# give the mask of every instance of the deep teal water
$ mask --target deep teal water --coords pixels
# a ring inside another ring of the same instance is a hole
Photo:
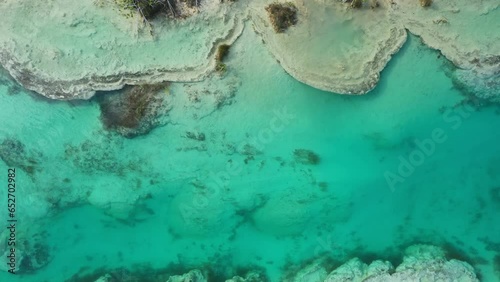
[[[99,108],[95,100],[68,103],[49,101],[20,90],[3,74],[0,89],[0,137],[18,140],[25,145],[26,156],[36,160],[32,174],[18,168],[18,238],[47,245],[51,263],[33,273],[11,275],[1,272],[0,281],[64,281],[75,274],[90,273],[99,268],[173,267],[189,269],[210,264],[215,271],[233,273],[239,267],[264,268],[272,281],[278,281],[288,266],[298,264],[325,253],[341,262],[357,255],[366,260],[377,258],[397,261],[406,246],[416,243],[431,243],[446,248],[450,254],[472,263],[486,282],[500,279],[494,271],[493,257],[500,252],[500,184],[500,108],[494,105],[468,106],[467,96],[455,87],[450,76],[454,70],[447,61],[413,36],[382,73],[380,84],[366,96],[342,96],[316,90],[293,79],[280,68],[250,29],[246,31],[232,48],[228,62],[229,72],[222,78],[216,77],[197,84],[176,83],[170,86],[172,108],[166,124],[145,136],[129,139],[106,132],[101,124]],[[213,91],[235,91],[231,103],[214,111],[190,104],[186,96],[194,89]],[[319,164],[303,164],[293,156],[296,149],[310,150],[320,157]],[[185,131],[203,132],[208,138],[202,143],[184,138]],[[7,164],[0,161],[0,171],[7,171]],[[1,219],[6,217],[6,209],[0,208]],[[0,196],[6,199],[6,191],[2,188]]]

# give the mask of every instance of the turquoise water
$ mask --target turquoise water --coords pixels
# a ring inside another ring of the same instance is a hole
[[[384,71],[377,89],[364,96],[342,96],[320,91],[298,82],[284,72],[249,28],[232,48],[228,60],[228,73],[197,84],[172,83],[167,92],[172,106],[167,123],[144,136],[128,139],[103,130],[97,101],[53,102],[20,90],[3,74],[0,89],[0,141],[6,138],[18,140],[26,146],[20,158],[26,169],[18,168],[18,238],[47,245],[49,263],[37,271],[13,276],[0,271],[0,281],[65,281],[76,274],[85,275],[104,267],[104,271],[120,267],[132,270],[169,268],[172,272],[210,266],[214,274],[230,277],[242,268],[263,268],[272,281],[279,281],[290,266],[299,265],[323,253],[340,262],[357,256],[367,261],[379,258],[397,262],[406,246],[416,243],[429,243],[444,247],[451,255],[472,263],[484,281],[499,281],[492,260],[500,252],[500,147],[500,107],[493,105],[469,105],[467,97],[455,87],[450,77],[453,69],[447,61],[412,36]],[[209,93],[235,92],[229,102],[215,110],[191,103],[187,97],[197,90]],[[295,149],[320,158],[308,164],[294,155]],[[184,136],[187,131],[205,133],[206,141],[187,140]],[[7,164],[0,161],[0,171],[7,171]],[[6,199],[6,191],[2,188],[0,196]],[[2,207],[0,216],[8,216]]]

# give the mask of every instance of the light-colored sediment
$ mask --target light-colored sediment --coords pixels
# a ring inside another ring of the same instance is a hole
[[[112,90],[121,88],[126,84],[140,84],[167,81],[193,81],[200,80],[215,69],[214,57],[217,45],[222,43],[231,44],[243,30],[244,15],[236,8],[229,4],[220,4],[218,0],[205,1],[199,12],[183,20],[158,19],[153,22],[152,28],[142,23],[141,18],[126,18],[110,0],[95,1],[91,0],[52,0],[40,2],[7,0],[0,2],[0,10],[3,16],[0,28],[0,62],[18,82],[27,88],[53,99],[62,99],[89,98],[98,90]]]
[[[500,22],[499,1],[487,0],[473,3],[465,0],[450,2],[442,0],[435,0],[430,8],[422,8],[417,0],[379,0],[380,7],[370,8],[370,0],[360,9],[351,9],[348,3],[336,1],[315,0],[311,1],[297,0],[292,2],[297,6],[299,13],[299,25],[290,28],[286,34],[275,34],[262,7],[252,9],[256,29],[266,42],[270,50],[287,72],[299,80],[317,88],[343,94],[364,94],[373,88],[379,80],[379,75],[393,54],[397,52],[406,40],[406,30],[421,37],[426,44],[435,49],[439,50],[461,70],[456,73],[456,79],[482,98],[491,98],[500,93]],[[261,1],[259,5],[264,6],[273,1]]]
[[[41,2],[22,0],[5,0],[0,3],[0,10],[4,16],[0,31],[0,62],[14,78],[26,87],[50,98],[59,99],[89,98],[98,90],[111,90],[120,88],[127,84],[140,84],[167,81],[195,81],[203,79],[214,70],[216,63],[214,59],[217,45],[223,43],[230,44],[235,41],[243,29],[249,12],[255,31],[260,34],[266,45],[285,70],[298,80],[317,88],[341,94],[364,94],[374,88],[384,67],[405,42],[408,30],[421,37],[426,44],[440,51],[459,68],[453,75],[458,84],[480,97],[495,100],[500,92],[500,9],[498,0],[469,1],[465,0],[452,1],[434,0],[430,7],[422,8],[416,0],[378,0],[379,7],[371,8],[368,0],[361,9],[353,9],[341,1],[311,0],[279,0],[279,2],[292,2],[298,7],[298,24],[289,28],[285,33],[276,33],[271,26],[265,7],[275,0],[236,1],[230,4],[212,0],[203,1],[201,9],[192,16],[182,20],[162,19],[155,20],[152,31],[137,18],[127,19],[117,9],[111,0],[52,0]]]
[[[406,250],[403,261],[400,265],[395,268],[389,262],[378,260],[367,264],[356,258],[352,259],[346,263],[335,269],[328,274],[326,270],[328,266],[324,261],[318,260],[298,271],[289,281],[328,282],[386,282],[409,281],[448,281],[475,282],[479,281],[472,266],[465,262],[453,259],[447,260],[443,250],[438,247],[427,245],[413,245]]]

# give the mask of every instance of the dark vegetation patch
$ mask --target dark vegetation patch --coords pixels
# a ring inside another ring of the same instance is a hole
[[[421,237],[412,239],[404,240],[397,245],[392,249],[393,253],[392,257],[394,258],[394,252],[398,252],[403,253],[403,251],[412,245],[419,244],[424,244],[436,246],[442,248],[445,254],[445,257],[448,261],[453,259],[465,262],[470,264],[474,269],[477,277],[481,282],[481,273],[479,270],[478,266],[487,264],[488,261],[484,258],[480,256],[478,251],[471,248],[468,250],[465,249],[463,242],[459,241],[458,238],[454,238],[454,243],[439,236],[433,236],[426,239],[422,239]],[[399,265],[402,261],[397,264],[392,263],[395,266]]]
[[[486,81],[480,83],[480,86],[475,85],[469,85],[468,83],[464,82],[460,75],[461,70],[456,67],[453,63],[448,61],[444,67],[445,74],[451,79],[454,88],[461,93],[464,97],[463,101],[454,107],[465,106],[472,107],[477,110],[481,110],[483,108],[493,107],[497,109],[497,112],[500,108],[500,101],[494,99],[498,96],[497,95],[489,93],[490,91],[495,92],[498,87],[498,73],[489,78],[482,78]],[[476,58],[470,61],[470,63],[475,65],[479,68],[487,68],[497,66],[500,62],[500,56],[492,56],[480,60]],[[467,74],[470,75],[478,75],[476,74]],[[490,97],[486,98],[483,97]]]
[[[500,254],[496,254],[498,255],[495,255],[493,262],[494,270],[496,275],[499,279],[500,281]]]
[[[293,3],[287,2],[285,3],[273,3],[266,7],[266,12],[267,10],[272,25],[276,33],[282,33],[286,31],[290,27],[297,24],[298,20],[297,13],[297,8]]]
[[[294,157],[297,162],[302,164],[311,165],[315,165],[319,164],[321,160],[319,155],[314,152],[310,150],[304,149],[297,149],[295,150],[294,151]]]
[[[51,255],[50,251],[49,246],[44,243],[45,237],[46,234],[42,233],[43,234],[35,234],[34,236],[30,236],[28,240],[21,239],[18,245],[22,251],[23,255],[19,265],[19,273],[22,274],[33,273],[49,264],[53,257]]]
[[[163,91],[169,84],[156,84],[150,85],[130,86],[121,91],[99,95],[96,99],[99,104],[101,112],[101,120],[106,130],[114,131],[125,137],[130,138],[146,134],[161,124],[160,118],[168,113],[169,109],[166,99],[168,95]]]
[[[199,6],[201,0],[115,0],[119,7],[124,11],[127,16],[132,16],[131,13],[136,12],[140,14],[144,20],[149,21],[162,14],[175,17],[182,17],[182,5],[185,5],[192,8],[192,7]]]
[[[317,183],[317,184],[321,191],[326,192],[328,189],[328,183],[326,182],[321,182]]]
[[[223,44],[219,45],[217,50],[216,57],[216,61],[221,62],[223,62],[225,58],[226,58],[229,53],[230,45],[226,44]]]
[[[189,139],[191,139],[197,141],[205,141],[206,139],[206,137],[204,133],[195,132],[187,131],[185,137]]]
[[[24,144],[20,141],[16,139],[10,138],[5,138],[0,144],[0,157],[9,167],[18,168],[24,171],[29,175],[33,175],[35,171],[39,170],[39,165],[43,157],[42,153],[34,150],[28,150]]]

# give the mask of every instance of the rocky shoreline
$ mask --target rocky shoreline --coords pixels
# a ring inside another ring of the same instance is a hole
[[[110,91],[120,89],[126,85],[154,84],[169,81],[189,82],[202,80],[216,68],[215,58],[218,45],[223,44],[231,45],[243,31],[245,18],[244,13],[231,12],[234,8],[229,4],[219,6],[218,1],[205,1],[205,5],[196,13],[185,19],[171,19],[168,27],[163,27],[161,22],[153,25],[155,35],[149,35],[140,17],[130,19],[123,16],[109,1],[102,7],[98,6],[92,1],[79,1],[82,12],[75,13],[75,19],[79,16],[89,18],[84,20],[76,19],[69,20],[71,8],[54,0],[52,4],[61,5],[60,10],[50,17],[53,23],[41,22],[31,28],[37,31],[25,30],[18,35],[11,32],[17,24],[14,18],[2,27],[12,28],[4,33],[12,36],[0,39],[0,64],[24,87],[52,99],[68,100],[75,99],[89,99],[98,91]],[[53,43],[44,41],[38,44],[39,36],[50,24],[50,28],[60,27],[62,32],[70,33],[74,28],[83,25],[81,32],[86,35],[72,34],[68,37],[87,41],[90,46],[88,50],[81,48],[77,42],[61,45],[59,41],[42,49],[39,45]],[[186,41],[182,44],[169,43],[170,31],[173,27],[181,28],[185,34],[196,31],[205,36],[198,42]],[[0,10],[9,11],[14,14],[25,12],[31,17],[35,17],[36,12],[29,4],[16,1],[0,3]],[[100,21],[105,20],[111,18],[113,26],[118,34],[115,38],[98,27]],[[215,29],[206,34],[201,29],[206,25],[214,25],[216,21],[223,29],[219,30]],[[170,50],[172,54],[165,55],[162,50],[163,44],[178,49]],[[191,61],[183,60],[178,56],[183,52],[193,57]],[[144,52],[138,53],[145,58],[132,56],[133,50],[145,48]],[[102,60],[92,52],[102,52]],[[99,37],[99,42],[92,42],[92,37]],[[26,37],[23,33],[33,34],[33,38]],[[187,53],[190,48],[196,53]],[[165,22],[170,19],[160,19]]]
[[[375,87],[382,71],[391,58],[405,43],[408,32],[418,35],[430,47],[438,50],[458,68],[456,78],[469,90],[481,98],[497,101],[500,90],[500,41],[494,33],[495,17],[500,13],[499,4],[492,0],[474,4],[464,0],[447,3],[442,0],[436,0],[428,7],[421,7],[417,0],[380,0],[374,5],[353,9],[349,3],[318,0],[311,1],[295,0],[290,3],[296,8],[297,22],[286,31],[277,33],[271,23],[265,8],[273,1],[202,1],[199,8],[186,10],[184,19],[159,19],[148,28],[137,15],[131,19],[123,17],[110,0],[95,2],[89,0],[70,3],[53,0],[46,4],[35,4],[24,1],[7,0],[0,4],[0,11],[10,15],[0,29],[4,35],[0,41],[0,62],[18,82],[27,88],[52,99],[88,99],[98,91],[116,90],[126,85],[150,84],[168,81],[201,81],[216,70],[216,48],[221,44],[233,45],[241,33],[250,13],[251,23],[270,51],[286,71],[300,81],[319,89],[342,94],[365,94]],[[15,18],[33,18],[28,25],[17,22]],[[69,38],[54,36],[55,31]],[[173,40],[180,40],[180,44],[172,44]]]
[[[329,261],[324,258],[319,258],[300,268],[294,268],[282,277],[279,281],[288,282],[368,282],[415,281],[450,281],[475,282],[479,281],[472,266],[465,262],[454,259],[447,259],[444,251],[437,246],[417,244],[406,248],[402,263],[395,267],[388,261],[377,260],[368,264],[355,257],[342,265],[333,268]],[[210,281],[210,271],[201,269],[195,269],[180,275],[172,275],[155,281],[177,282],[188,281],[205,282]],[[244,277],[238,276],[226,278],[225,282],[266,282],[271,280],[260,271],[248,271]],[[100,276],[95,282],[109,282],[120,281],[120,270]],[[128,273],[128,278],[139,279],[130,281],[139,281],[147,277],[135,277],[133,273]],[[153,275],[147,279],[156,279]]]

